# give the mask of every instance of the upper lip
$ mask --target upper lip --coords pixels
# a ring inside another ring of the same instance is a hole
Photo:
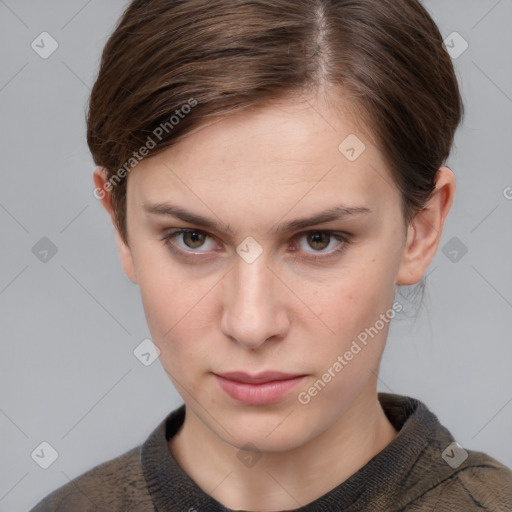
[[[238,382],[252,384],[260,384],[275,381],[288,380],[300,377],[303,375],[285,373],[276,371],[267,371],[253,375],[243,372],[228,372],[220,374],[215,374],[223,378]]]

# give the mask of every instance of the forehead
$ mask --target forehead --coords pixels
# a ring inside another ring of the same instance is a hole
[[[379,208],[399,199],[398,193],[380,152],[354,112],[339,105],[335,108],[315,98],[298,98],[294,97],[234,113],[206,122],[192,133],[160,154],[141,162],[130,175],[128,190],[138,202],[148,199],[157,202],[183,197],[218,201],[221,195],[224,202],[235,202],[284,208],[300,201],[301,207],[312,208],[318,201],[335,203],[358,204],[365,202]]]

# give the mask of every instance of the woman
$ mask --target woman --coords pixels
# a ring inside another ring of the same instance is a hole
[[[395,298],[396,286],[418,284],[436,252],[455,191],[455,176],[445,165],[463,110],[453,66],[436,25],[417,0],[220,0],[136,0],[131,3],[104,49],[100,72],[91,96],[88,120],[88,143],[95,161],[95,192],[115,224],[121,261],[127,276],[140,287],[148,324],[163,366],[185,403],[166,417],[143,444],[93,469],[46,497],[33,511],[73,510],[210,511],[233,510],[268,511],[286,510],[431,511],[512,510],[512,472],[492,457],[463,449],[424,404],[410,397],[377,392],[377,375],[391,320],[403,307]]]

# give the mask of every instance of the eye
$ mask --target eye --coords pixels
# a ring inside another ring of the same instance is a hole
[[[306,256],[296,255],[294,259],[299,260],[301,259],[318,261],[323,259],[327,259],[341,253],[351,242],[350,236],[347,234],[328,231],[309,231],[295,236],[293,240],[299,240],[298,249],[294,248],[291,252],[306,254]],[[207,253],[218,248],[212,236],[207,233],[197,229],[186,228],[168,229],[162,239],[166,246],[173,252],[179,256],[187,256],[196,254]]]
[[[305,243],[299,243],[299,251],[300,251],[310,255],[305,258],[317,260],[331,257],[342,252],[351,241],[348,235],[329,231],[311,231],[309,232],[300,234],[297,238],[300,240],[304,240]],[[312,247],[313,251],[307,249]],[[330,246],[331,250],[325,250],[329,248]]]
[[[170,247],[173,251],[192,252],[207,252],[215,248],[215,244],[208,246],[207,242],[212,240],[209,234],[202,231],[194,229],[175,229],[167,232],[164,237],[163,240],[169,248]],[[182,244],[179,243],[180,237]],[[196,249],[204,249],[199,251]]]

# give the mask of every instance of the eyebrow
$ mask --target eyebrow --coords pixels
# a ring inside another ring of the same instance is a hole
[[[275,225],[270,233],[286,233],[310,227],[319,224],[354,216],[365,215],[372,213],[369,208],[361,206],[350,206],[338,205],[313,215],[313,216],[296,219]],[[160,203],[150,204],[144,203],[143,208],[146,212],[154,215],[171,216],[186,222],[197,225],[210,230],[221,231],[225,232],[229,234],[233,234],[232,229],[226,224],[189,211],[181,207],[167,203]]]

